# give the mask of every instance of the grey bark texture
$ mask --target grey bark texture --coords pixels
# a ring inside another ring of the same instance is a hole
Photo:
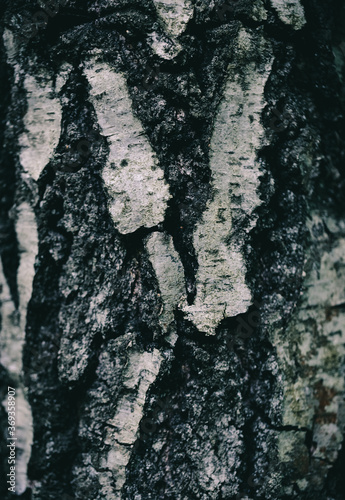
[[[256,500],[294,499],[337,500],[345,499],[345,400],[345,202],[345,3],[338,0],[13,0],[1,2],[0,153],[1,352],[0,357],[1,497],[41,500],[251,499]],[[16,388],[16,493],[8,491],[7,386]]]

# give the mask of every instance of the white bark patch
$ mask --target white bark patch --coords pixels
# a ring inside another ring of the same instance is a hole
[[[318,277],[315,281],[310,283],[309,294],[309,306],[316,306],[322,304],[326,306],[335,306],[345,304],[345,291],[344,287],[345,279],[345,239],[343,238],[338,240],[338,243],[328,252],[323,254],[321,261],[321,266]]]
[[[3,41],[6,52],[6,55],[8,63],[13,65],[17,54],[18,49],[16,44],[15,42],[15,38],[12,31],[11,31],[6,28],[5,28],[3,32]]]
[[[194,9],[191,0],[154,0],[159,17],[161,18],[164,24],[165,32],[165,36],[159,35],[155,32],[150,34],[149,37],[152,48],[157,55],[162,58],[167,60],[172,59],[182,50],[182,46],[177,40],[178,36],[184,32],[188,21],[192,18]]]
[[[27,110],[23,119],[24,131],[19,137],[20,153],[20,162],[25,172],[37,181],[41,173],[50,160],[59,141],[61,125],[62,111],[58,94],[64,84],[72,67],[68,63],[64,63],[59,69],[58,75],[54,84],[52,77],[48,73],[38,70],[34,60],[29,60],[30,70],[34,75],[26,74],[23,85],[27,95]],[[20,82],[21,68],[16,61],[19,50],[13,34],[10,30],[4,29],[3,39],[6,52],[7,62],[13,67],[16,85]]]
[[[208,334],[214,334],[216,326],[223,318],[237,315],[246,311],[251,302],[251,293],[245,281],[246,268],[240,246],[231,240],[234,215],[238,224],[247,217],[251,222],[247,232],[255,225],[256,219],[252,212],[261,204],[257,191],[259,184],[260,169],[256,156],[264,141],[264,130],[260,121],[261,115],[264,105],[264,88],[270,72],[272,63],[271,50],[263,38],[252,38],[244,29],[239,32],[238,47],[238,58],[245,53],[266,54],[266,59],[258,69],[256,62],[250,61],[244,65],[243,73],[239,74],[237,60],[230,67],[230,73],[215,122],[211,146],[210,163],[212,174],[213,193],[201,220],[194,233],[194,246],[198,256],[197,289],[196,299],[194,305],[182,307],[188,318],[198,329]]]
[[[120,493],[126,479],[126,469],[130,456],[132,447],[136,439],[140,422],[143,416],[143,410],[147,391],[158,375],[163,357],[156,348],[151,352],[140,352],[132,349],[132,353],[128,349],[128,361],[123,380],[123,388],[126,392],[121,398],[117,406],[116,413],[112,419],[107,422],[108,428],[105,443],[111,445],[106,462],[102,466],[112,471],[113,480],[115,484],[114,498],[121,498]]]
[[[156,273],[160,290],[163,306],[160,316],[160,324],[164,333],[171,332],[173,343],[175,338],[173,325],[174,319],[174,310],[181,301],[185,299],[185,294],[184,273],[180,258],[174,247],[172,237],[166,234],[155,232],[148,239],[146,245],[150,256],[150,260]]]
[[[20,158],[21,165],[24,169],[33,179],[37,181],[41,173],[50,160],[59,141],[62,115],[60,101],[54,88],[52,79],[47,75],[36,76],[26,75],[24,83],[25,89],[27,93],[27,111],[24,118],[24,123],[25,131],[19,138],[19,143],[21,147]]]
[[[14,84],[17,85],[20,80],[20,65],[16,62],[19,50],[18,48],[18,44],[16,43],[16,39],[12,31],[6,28],[5,28],[3,32],[3,41],[5,49],[7,63],[13,67],[14,73]]]
[[[23,202],[17,209],[17,218],[16,229],[20,252],[20,263],[17,276],[20,302],[21,325],[24,330],[25,327],[27,306],[32,294],[32,285],[35,273],[34,265],[36,256],[38,253],[38,239],[37,226],[34,212],[32,208],[27,202]]]
[[[271,3],[274,9],[276,10],[281,21],[286,24],[292,26],[293,29],[298,30],[304,26],[306,22],[305,16],[304,9],[302,5],[299,0],[271,0]]]
[[[170,36],[175,37],[179,36],[185,29],[188,22],[191,18],[193,14],[193,3],[189,0],[154,0],[154,3],[157,9],[159,15],[163,20],[165,24],[167,32]]]
[[[155,54],[164,59],[169,60],[173,59],[182,49],[182,46],[173,37],[169,37],[166,35],[162,36],[162,35],[155,32],[148,34],[148,40]]]
[[[2,267],[0,271],[1,288],[1,316],[2,320],[1,331],[1,341],[0,362],[8,371],[10,375],[18,384],[16,394],[16,435],[17,439],[16,448],[17,459],[16,464],[16,491],[19,495],[25,491],[27,483],[27,466],[30,456],[33,437],[31,408],[26,398],[22,375],[23,370],[22,361],[22,349],[24,345],[27,308],[32,292],[32,286],[34,275],[34,264],[38,249],[38,242],[37,229],[34,212],[28,203],[24,202],[18,207],[16,229],[20,253],[20,263],[17,276],[20,303],[18,311],[13,303],[6,280],[3,275]]]
[[[97,114],[99,124],[110,145],[110,152],[108,161],[102,172],[102,176],[109,198],[109,210],[114,223],[119,232],[123,234],[131,233],[141,227],[152,227],[163,221],[170,194],[161,169],[140,122],[133,113],[130,97],[127,88],[125,77],[111,69],[109,65],[92,61],[85,69],[85,73],[91,86],[90,98]]]

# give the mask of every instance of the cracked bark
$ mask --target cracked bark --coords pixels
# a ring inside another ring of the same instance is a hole
[[[17,387],[17,497],[37,499],[240,499],[344,499],[343,475],[345,312],[344,138],[345,12],[341,0],[169,1],[108,0],[29,2],[14,0],[1,4],[0,80],[1,142],[0,172],[1,252],[1,427],[6,438],[6,385]],[[1,497],[7,499],[7,451],[3,440],[0,449]]]

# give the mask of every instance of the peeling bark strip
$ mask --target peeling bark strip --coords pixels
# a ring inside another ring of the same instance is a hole
[[[173,346],[176,341],[176,327],[174,317],[174,313],[178,305],[185,301],[185,291],[183,269],[178,254],[174,248],[172,238],[167,235],[156,232],[147,239],[147,247],[154,270],[156,274],[162,298],[162,308],[159,314],[160,316],[159,321],[164,333],[169,333],[171,336],[171,342]]]
[[[139,121],[133,114],[124,76],[116,73],[108,66],[91,60],[85,70],[86,74],[91,85],[92,102],[96,110],[99,123],[105,136],[110,140],[110,152],[108,162],[103,170],[102,175],[110,199],[109,210],[116,228],[123,234],[132,233],[141,227],[149,228],[157,225],[163,221],[165,212],[170,195],[161,170],[149,142],[145,139],[144,132]]]
[[[306,23],[304,11],[303,6],[299,0],[286,1],[282,0],[271,0],[272,6],[277,12],[281,21],[293,27],[293,29],[298,30],[302,28]]]
[[[345,227],[344,220],[345,108],[343,46],[345,42],[345,7],[335,0],[212,0],[96,1],[80,2],[56,0],[30,5],[23,0],[13,0],[2,7],[0,62],[6,71],[0,73],[0,184],[1,328],[0,379],[5,390],[1,392],[0,427],[6,428],[6,388],[15,387],[17,419],[16,492],[32,500],[125,500],[250,498],[254,500],[343,500],[344,492]],[[0,477],[8,474],[7,451],[0,442]],[[0,482],[0,498],[10,500],[5,482]]]
[[[162,359],[160,352],[155,348],[152,353],[145,352],[141,353],[134,352],[129,355],[128,365],[124,374],[123,385],[124,389],[130,391],[130,393],[122,397],[119,402],[117,407],[117,411],[113,418],[107,422],[107,432],[105,443],[110,445],[110,449],[104,467],[112,472],[114,484],[114,497],[121,499],[121,491],[126,479],[126,467],[129,461],[132,451],[130,445],[133,445],[136,439],[140,422],[143,416],[143,412],[147,391],[158,375]],[[133,398],[133,389],[136,393],[136,397]]]
[[[38,82],[37,77],[26,75],[24,84],[28,97],[28,110],[24,118],[24,126],[26,131],[20,138],[20,146],[21,148],[20,161],[24,169],[31,175],[34,180],[38,179],[42,171],[49,161],[58,143],[60,135],[61,119],[61,107],[58,98],[51,98],[54,91],[51,80]]]
[[[2,366],[6,368],[17,389],[16,394],[16,479],[15,492],[20,495],[25,492],[27,485],[27,467],[30,457],[33,435],[31,408],[27,400],[27,392],[23,382],[22,348],[24,343],[27,307],[31,296],[34,273],[34,264],[38,249],[38,243],[35,216],[32,208],[24,201],[17,209],[16,228],[21,256],[17,277],[19,296],[19,309],[14,303],[7,283],[1,269],[1,313],[0,362]]]
[[[244,313],[251,304],[251,293],[246,283],[246,271],[241,245],[232,233],[235,218],[238,232],[238,225],[242,225],[247,233],[255,224],[256,218],[253,212],[261,204],[258,193],[260,170],[256,155],[264,143],[264,130],[260,121],[262,111],[264,104],[264,88],[270,73],[272,62],[272,50],[263,37],[252,35],[244,29],[239,32],[236,48],[236,59],[230,66],[223,99],[216,118],[210,146],[210,162],[213,175],[212,184],[213,192],[212,197],[194,234],[194,243],[198,257],[197,290],[195,304],[183,308],[198,329],[209,334],[214,334],[217,326],[222,319]],[[239,62],[246,58],[246,67],[239,72]],[[259,66],[256,61],[261,58]]]

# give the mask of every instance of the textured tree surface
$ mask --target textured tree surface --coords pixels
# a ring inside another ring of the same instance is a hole
[[[344,401],[345,309],[345,92],[345,8],[343,0],[157,0],[1,0],[0,140],[1,364],[0,449],[1,497],[42,500],[193,499],[291,499],[340,500],[345,498]],[[16,388],[17,436],[16,495],[8,491],[7,406],[7,385]]]

